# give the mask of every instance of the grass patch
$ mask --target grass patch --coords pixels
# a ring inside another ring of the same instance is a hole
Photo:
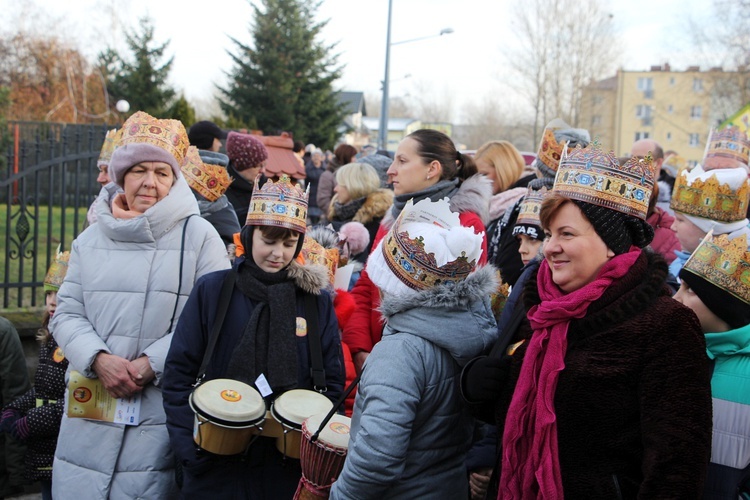
[[[66,207],[64,217],[62,208],[45,205],[37,207],[27,205],[22,213],[20,205],[9,206],[3,203],[0,207],[0,238],[5,242],[0,257],[0,309],[10,309],[40,306],[44,306],[44,294],[42,286],[49,264],[54,258],[58,245],[62,243],[62,250],[70,250],[73,240],[84,228],[88,207]]]

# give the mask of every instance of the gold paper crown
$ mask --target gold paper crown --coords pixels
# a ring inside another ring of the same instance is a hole
[[[550,128],[546,128],[544,132],[540,146],[537,154],[537,158],[540,162],[553,171],[557,171],[566,142],[559,143],[556,139],[554,133],[554,129]]]
[[[290,177],[283,173],[275,183],[271,178],[264,184],[262,188],[258,188],[258,179],[255,183],[246,220],[246,225],[253,225],[272,226],[288,228],[304,234],[306,230],[306,223],[308,203],[308,192],[303,191],[299,186],[292,184]]]
[[[541,226],[539,215],[542,202],[548,191],[546,187],[544,187],[540,190],[535,190],[529,187],[527,192],[520,205],[516,224],[525,224],[537,226]]]
[[[190,146],[187,153],[185,165],[181,166],[181,170],[190,187],[209,201],[213,202],[220,198],[225,192],[233,180],[229,175],[226,169],[222,165],[205,164],[201,158],[197,148],[194,146]]]
[[[750,138],[738,126],[729,126],[722,130],[712,130],[709,137],[708,144],[704,157],[704,163],[712,158],[728,158],[736,160],[746,165],[750,156]]]
[[[688,170],[681,170],[676,177],[671,200],[670,207],[674,210],[687,214],[719,222],[732,222],[741,220],[746,217],[748,205],[750,201],[750,181],[746,179],[736,191],[727,183],[722,184],[715,173],[705,181],[699,178],[694,179],[691,184],[688,180]]]
[[[744,302],[750,305],[750,253],[748,249],[747,237],[743,234],[730,240],[726,234],[713,237],[706,237],[699,245],[685,264],[684,269],[702,278]]]
[[[613,152],[605,153],[595,141],[585,148],[578,146],[571,150],[565,149],[555,180],[553,190],[573,199],[612,209],[645,220],[651,195],[655,181],[655,167],[650,154],[642,159],[635,157],[631,158],[621,167]]]
[[[679,155],[673,154],[666,158],[662,164],[662,168],[670,168],[675,173],[685,169],[689,168],[687,160]]]
[[[49,269],[46,276],[45,276],[43,288],[45,292],[50,291],[57,291],[62,284],[68,269],[68,263],[70,256],[70,252],[60,252],[58,247],[58,252]]]
[[[121,134],[121,130],[113,129],[107,132],[105,137],[97,163],[97,166],[108,165],[114,151],[119,145]]]
[[[415,290],[420,290],[432,287],[447,281],[457,282],[465,279],[476,268],[477,258],[470,260],[464,252],[456,259],[439,266],[436,261],[435,255],[426,251],[423,237],[419,236],[411,238],[407,230],[402,226],[414,221],[431,223],[442,228],[456,227],[460,222],[450,223],[450,213],[447,202],[445,208],[448,217],[419,211],[419,203],[433,203],[428,199],[419,202],[416,207],[410,199],[386,236],[382,249],[383,255],[389,268],[404,284]],[[442,199],[434,204],[443,203]],[[457,222],[457,214],[453,214]]]
[[[127,119],[121,130],[120,146],[135,143],[147,143],[166,150],[174,156],[179,165],[183,166],[189,145],[189,140],[183,124],[177,120],[167,119],[161,120],[153,117],[142,111],[138,111]]]
[[[330,284],[333,285],[335,281],[335,277],[339,262],[339,252],[338,248],[325,248],[313,238],[308,235],[305,235],[301,253],[304,258],[306,263],[322,265],[326,268]]]

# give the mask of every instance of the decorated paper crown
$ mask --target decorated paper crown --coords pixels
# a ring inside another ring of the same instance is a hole
[[[330,284],[334,285],[336,272],[339,262],[339,252],[338,248],[326,248],[308,234],[306,233],[300,255],[304,258],[305,263],[322,265],[326,268]]]
[[[539,229],[541,224],[539,216],[543,199],[547,195],[548,191],[544,186],[541,190],[535,190],[529,187],[527,192],[522,201],[519,208],[519,213],[513,231],[513,235],[521,234],[525,234],[533,238],[543,239],[542,233]]]
[[[97,166],[109,165],[113,152],[119,145],[121,134],[121,130],[113,129],[107,132],[105,137],[97,163]]]
[[[537,154],[537,158],[540,162],[553,171],[557,171],[566,142],[559,143],[556,139],[554,134],[555,128],[549,127],[545,129]]]
[[[713,168],[714,163],[721,165],[721,160],[726,158],[739,161],[741,163],[747,165],[750,154],[750,138],[738,126],[730,126],[720,130],[712,130],[709,135],[708,143],[702,164],[705,170],[709,170]]]
[[[52,291],[58,291],[66,275],[68,268],[68,263],[70,256],[70,252],[60,252],[58,247],[58,252],[49,269],[46,276],[45,276],[43,288],[45,292]]]
[[[474,270],[482,252],[481,244],[475,245],[470,254],[460,250],[460,255],[453,260],[445,262],[437,261],[431,238],[420,234],[416,223],[422,223],[421,226],[436,226],[442,230],[467,229],[469,233],[462,236],[466,247],[472,247],[468,239],[474,237],[482,238],[483,234],[477,235],[469,228],[462,228],[457,214],[450,211],[447,199],[432,202],[427,198],[415,204],[410,199],[386,236],[382,246],[383,255],[389,269],[408,287],[415,290],[420,290],[432,287],[445,282],[457,282],[463,280]]]
[[[750,182],[743,168],[715,169],[707,173],[699,166],[690,171],[683,170],[678,173],[674,185],[670,207],[674,210],[690,215],[719,222],[733,222],[745,219],[750,201]]]
[[[188,136],[183,125],[180,121],[171,119],[157,119],[142,111],[138,111],[127,119],[122,128],[119,146],[137,143],[146,143],[164,149],[175,157],[179,165],[184,164],[189,144]]]
[[[190,146],[186,158],[186,162],[181,168],[182,173],[191,188],[209,201],[213,202],[220,198],[225,192],[233,180],[222,165],[207,164],[203,162],[196,146]]]
[[[553,191],[558,192],[572,199],[586,202],[614,210],[645,220],[651,195],[655,181],[655,166],[650,155],[642,159],[635,157],[631,158],[621,167],[613,152],[605,153],[595,141],[585,148],[578,146],[571,150],[566,149],[563,154],[555,180]]]
[[[282,174],[277,182],[270,179],[260,188],[257,187],[259,183],[257,178],[254,186],[246,221],[246,225],[252,225],[273,226],[287,228],[304,234],[306,230],[306,222],[308,205],[309,187],[307,192],[302,190],[298,185],[294,185],[288,175]]]
[[[541,190],[535,190],[529,187],[526,195],[521,203],[516,223],[519,224],[527,224],[540,226],[540,220],[539,215],[542,202],[548,191],[544,186]]]
[[[728,236],[723,234],[715,237],[707,236],[699,245],[685,264],[684,269],[704,279],[742,301],[750,306],[750,253],[748,249],[747,237],[743,234],[730,240]]]
[[[662,169],[667,171],[672,177],[676,177],[679,172],[684,169],[689,169],[689,164],[685,158],[675,154],[672,154],[666,158],[662,164]]]

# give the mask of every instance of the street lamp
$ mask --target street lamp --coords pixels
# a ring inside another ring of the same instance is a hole
[[[118,101],[117,102],[115,106],[118,112],[122,113],[126,113],[130,110],[130,105],[128,101],[122,99]]]
[[[391,43],[391,26],[392,0],[389,0],[388,9],[387,39],[386,44],[385,74],[384,74],[380,117],[378,141],[379,145],[379,149],[388,150],[388,141],[387,141],[389,110],[389,86],[390,46],[397,45],[431,38],[453,33],[453,28],[444,28],[436,35],[430,35]]]

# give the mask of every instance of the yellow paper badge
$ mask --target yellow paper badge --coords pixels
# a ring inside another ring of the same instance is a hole
[[[299,337],[305,337],[307,334],[307,323],[305,318],[303,317],[297,317],[296,320],[296,335]]]
[[[54,362],[59,363],[60,363],[65,360],[65,357],[62,348],[58,346],[53,353],[52,357]]]

